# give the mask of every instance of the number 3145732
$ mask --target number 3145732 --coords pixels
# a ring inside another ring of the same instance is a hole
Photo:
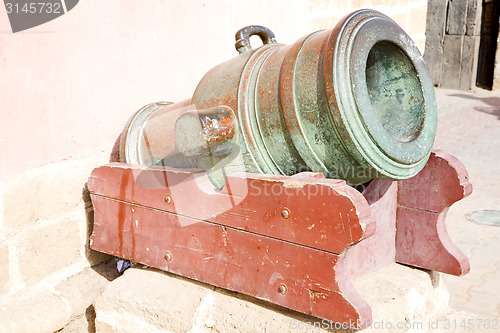
[[[12,13],[19,14],[23,13],[26,14],[42,14],[40,13],[49,14],[62,14],[62,8],[61,3],[40,2],[26,3],[23,4],[7,2],[5,4],[8,15]]]

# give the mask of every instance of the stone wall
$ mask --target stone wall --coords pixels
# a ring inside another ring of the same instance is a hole
[[[292,43],[300,37],[317,29],[333,27],[342,16],[358,8],[375,8],[391,16],[409,32],[421,49],[424,44],[426,1],[412,0],[320,1],[316,0],[281,2],[268,0],[246,1],[203,1],[199,0],[151,2],[109,0],[104,1],[81,1],[68,13],[43,25],[15,34],[3,33],[0,42],[0,99],[2,103],[2,120],[0,124],[0,151],[3,159],[0,165],[0,332],[50,332],[60,329],[73,319],[85,316],[94,298],[107,283],[109,274],[102,273],[99,264],[111,258],[88,249],[88,237],[91,227],[91,208],[86,201],[85,184],[92,169],[107,162],[113,145],[130,115],[141,106],[158,100],[179,101],[190,96],[204,73],[216,64],[237,55],[234,49],[234,32],[244,26],[254,24],[266,25],[273,30],[279,42]],[[0,31],[10,31],[6,12],[0,9]]]
[[[427,10],[427,0],[346,0],[342,1],[332,0],[310,0],[310,22],[309,26],[311,31],[333,27],[342,17],[357,9],[365,8],[369,8],[377,10],[387,15],[397,22],[412,38],[423,54],[425,43],[425,37]]]
[[[429,69],[433,83],[437,86],[445,88],[465,90],[473,89],[476,85],[476,80],[479,56],[481,33],[481,13],[482,5],[481,0],[466,0],[462,1],[440,0],[429,0],[425,52],[424,57]]]

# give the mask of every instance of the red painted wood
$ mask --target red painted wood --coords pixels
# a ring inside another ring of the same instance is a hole
[[[458,159],[449,154],[439,151],[435,151],[431,155],[427,164],[418,175],[410,179],[399,182],[398,191],[398,203],[396,237],[396,261],[402,263],[455,275],[462,275],[468,273],[470,269],[470,264],[465,254],[453,244],[446,231],[445,219],[449,207],[455,202],[469,195],[472,191],[472,186],[468,180],[468,175],[465,168]]]
[[[399,192],[398,197],[398,205],[408,207],[439,213],[452,204],[466,197],[472,193],[472,186],[469,180],[468,174],[462,163],[455,157],[447,153],[437,150],[432,152],[428,162],[421,172],[415,177],[405,180],[399,182],[398,188]]]
[[[468,258],[449,240],[444,222],[448,206],[472,192],[466,171],[457,159],[447,153],[433,152],[425,168],[414,178],[398,182],[375,179],[362,194],[339,180],[325,179],[321,173],[301,173],[291,177],[285,176],[239,173],[227,177],[225,189],[216,191],[204,172],[113,163],[94,170],[88,184],[94,206],[94,229],[90,244],[93,249],[142,263],[224,288],[254,296],[314,316],[338,322],[360,322],[365,325],[371,321],[371,309],[354,289],[351,282],[354,278],[394,261],[457,275],[465,274],[469,269]],[[279,288],[282,283],[288,291],[281,295]],[[171,254],[171,262],[164,259],[167,252]]]
[[[203,220],[299,244],[334,253],[342,253],[346,247],[372,235],[375,229],[369,206],[362,194],[340,180],[324,179],[315,174],[292,177],[243,173],[227,176],[227,184],[223,191],[216,191],[204,173],[195,173],[174,169],[157,167],[139,169],[129,165],[116,163],[94,169],[87,185],[91,193]],[[173,202],[167,205],[164,199],[169,194]],[[289,211],[289,218],[284,218],[282,214],[283,209]]]
[[[338,255],[241,230],[141,206],[137,206],[92,194],[94,209],[94,230],[91,239],[91,247],[96,250],[108,253],[231,290],[247,294],[278,304],[291,309],[336,322],[362,323],[361,328],[371,321],[371,309],[353,288],[349,277],[345,274],[337,274],[337,263]],[[285,295],[279,292],[280,285],[285,285],[286,291]],[[171,255],[171,260],[167,261],[164,256],[168,251]]]
[[[470,266],[469,261],[465,254],[457,247],[452,242],[446,230],[445,222],[447,209],[439,214],[411,208],[403,207],[398,207],[398,225],[396,241],[397,245],[396,261],[414,266],[458,276],[464,275],[470,271]]]
[[[343,267],[353,279],[380,268],[395,261],[396,246],[395,242],[396,224],[397,194],[397,182],[384,179],[374,179],[365,190],[363,193],[370,205],[372,216],[376,222],[376,230],[374,235],[348,248],[344,258],[341,260]]]

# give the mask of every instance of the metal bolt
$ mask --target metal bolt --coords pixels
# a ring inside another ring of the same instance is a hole
[[[290,211],[286,208],[284,208],[281,212],[281,214],[284,219],[288,219],[290,216]]]
[[[166,195],[164,199],[167,204],[170,204],[172,201],[172,199],[170,195]]]
[[[166,261],[169,262],[172,260],[172,254],[170,252],[166,252],[164,258],[165,256]]]
[[[282,283],[283,284],[280,284],[278,288],[278,292],[283,295],[285,295],[287,292],[287,287],[286,285]]]

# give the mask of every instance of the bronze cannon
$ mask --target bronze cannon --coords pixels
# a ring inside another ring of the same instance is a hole
[[[191,98],[177,103],[158,102],[147,105],[130,118],[120,137],[119,163],[114,162],[95,169],[89,179],[88,186],[94,209],[94,222],[90,245],[92,249],[261,299],[281,306],[357,329],[370,326],[372,318],[371,308],[355,289],[352,280],[394,262],[455,275],[464,275],[471,269],[467,257],[452,243],[446,232],[445,218],[449,207],[472,192],[466,170],[459,160],[445,152],[431,151],[436,131],[437,114],[433,86],[421,55],[409,36],[390,18],[373,10],[360,10],[345,17],[333,29],[310,34],[289,45],[278,44],[273,33],[265,27],[252,26],[241,29],[235,36],[238,56],[211,69],[201,80]],[[264,45],[255,49],[249,44],[252,35],[260,36]],[[363,192],[350,185],[363,184]]]
[[[409,36],[391,18],[372,10],[360,10],[344,18],[333,29],[314,32],[289,45],[278,44],[271,30],[260,26],[249,26],[237,32],[235,46],[240,55],[213,68],[202,78],[190,100],[168,106],[153,104],[142,109],[134,115],[125,128],[121,141],[121,162],[188,167],[200,167],[208,171],[213,183],[221,187],[224,183],[224,175],[239,171],[289,175],[304,171],[320,172],[331,178],[341,178],[352,184],[364,183],[377,176],[392,179],[406,179],[415,175],[423,168],[430,154],[436,131],[436,107],[433,86],[421,54]],[[263,45],[255,49],[250,46],[249,37],[256,34],[262,39]]]

